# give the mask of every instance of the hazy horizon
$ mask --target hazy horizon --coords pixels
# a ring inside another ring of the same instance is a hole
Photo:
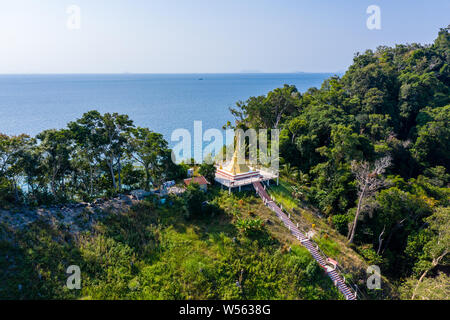
[[[74,72],[66,73],[68,72],[52,73],[48,73],[44,72],[40,73],[0,73],[0,76],[17,75],[125,75],[127,74],[144,75],[201,75],[209,74],[214,75],[224,75],[229,74],[231,75],[240,74],[259,75],[257,74],[266,75],[275,74],[273,75],[281,74],[313,74],[341,74],[345,72],[345,70],[340,71],[318,72],[305,72],[301,71],[291,72],[236,72],[154,72],[156,73],[148,72],[104,72],[100,73],[90,72],[80,72],[78,73]]]

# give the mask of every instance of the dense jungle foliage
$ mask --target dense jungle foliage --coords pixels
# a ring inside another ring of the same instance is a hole
[[[301,95],[294,86],[286,85],[263,96],[252,97],[230,109],[240,128],[277,128],[281,130],[280,153],[283,165],[281,174],[294,184],[291,195],[304,202],[317,207],[337,230],[348,237],[350,242],[369,262],[381,266],[382,273],[399,282],[408,279],[402,289],[403,297],[408,298],[426,291],[423,280],[428,275],[427,285],[431,287],[440,283],[441,297],[448,298],[450,229],[449,187],[450,149],[450,42],[449,28],[441,29],[433,45],[410,44],[379,48],[355,55],[353,63],[342,77],[335,76],[325,80],[320,89],[312,88]]]

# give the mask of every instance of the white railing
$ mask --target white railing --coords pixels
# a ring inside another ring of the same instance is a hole
[[[327,274],[332,280],[334,284],[345,297],[348,300],[357,300],[357,295],[353,288],[349,288],[345,283],[345,282],[338,272],[337,265],[333,264],[333,269],[329,271],[326,265],[330,260],[322,251],[318,246],[299,230],[284,212],[276,204],[273,200],[269,198],[267,193],[259,182],[255,182],[254,186],[257,192],[267,206],[272,209],[289,230],[310,252],[315,260],[326,270]]]

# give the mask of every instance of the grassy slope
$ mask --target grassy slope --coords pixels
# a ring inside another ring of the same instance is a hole
[[[367,277],[366,272],[368,265],[365,260],[361,256],[348,246],[346,237],[337,232],[327,221],[327,219],[323,217],[305,204],[295,199],[291,195],[291,185],[286,179],[280,179],[279,185],[271,185],[268,189],[269,194],[285,209],[291,213],[291,219],[296,223],[298,223],[305,233],[312,230],[316,233],[313,239],[327,256],[336,260],[344,271],[344,275],[354,283],[358,284],[360,288],[364,288]],[[363,292],[366,298],[376,297],[379,298],[396,298],[397,294],[392,285],[387,278],[382,277],[382,292],[378,293],[372,292]]]

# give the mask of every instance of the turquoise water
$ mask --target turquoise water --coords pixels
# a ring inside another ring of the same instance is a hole
[[[0,75],[0,132],[12,135],[23,133],[34,135],[46,129],[64,127],[68,122],[80,117],[86,111],[95,109],[101,112],[115,112],[128,114],[136,125],[148,127],[152,130],[163,134],[169,142],[172,131],[178,128],[185,128],[192,132],[194,119],[203,121],[203,129],[216,128],[220,129],[228,120],[233,120],[228,108],[240,100],[245,100],[251,96],[265,94],[272,89],[288,84],[295,85],[302,92],[313,86],[320,86],[322,81],[333,74],[298,73],[298,74],[173,74],[158,75],[152,74],[82,75]]]

